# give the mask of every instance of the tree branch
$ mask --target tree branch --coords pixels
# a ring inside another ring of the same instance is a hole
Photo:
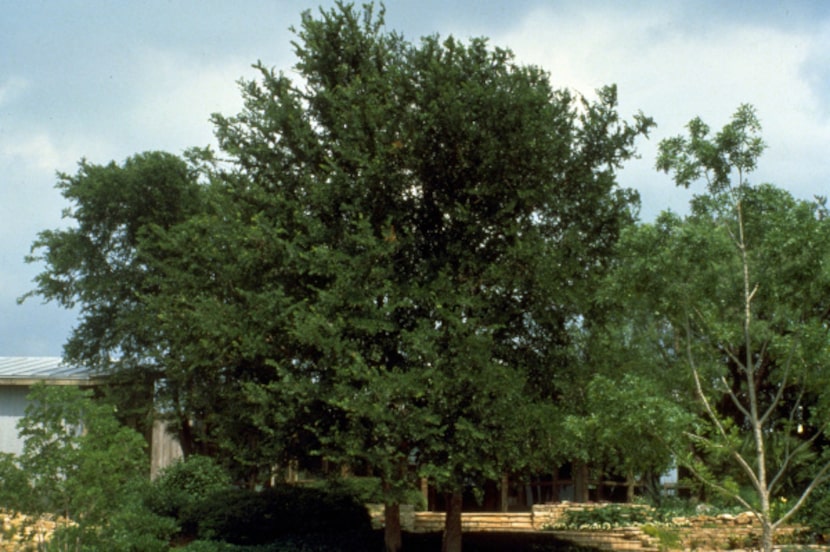
[[[784,390],[786,386],[792,364],[792,360],[795,349],[795,343],[793,342],[788,355],[782,380],[779,385],[775,396],[766,410],[759,420],[759,422],[763,427],[772,414],[775,408],[779,403],[783,395]],[[765,340],[761,353],[762,357],[765,353],[769,340]],[[799,397],[799,402],[803,392],[803,387]],[[759,363],[762,361],[759,357]]]
[[[733,403],[736,407],[742,414],[748,418],[750,417],[750,413],[740,402],[737,396],[734,392],[729,386],[724,376],[720,376],[720,380],[723,385],[725,390]]]
[[[688,359],[691,367],[698,397],[703,404],[708,416],[726,442],[728,442],[729,436],[725,428],[715,413],[710,403],[703,390],[698,371],[692,354],[689,335],[690,329],[687,316],[686,326],[687,332],[686,346]],[[760,480],[752,468],[737,450],[732,449],[730,453],[751,480],[753,485],[759,489],[762,487]],[[714,444],[713,442],[700,437],[701,441],[707,441]]]
[[[830,462],[826,462],[807,487],[794,505],[779,519],[772,524],[772,530],[774,531],[789,520],[803,505],[807,499],[818,486],[826,482],[830,477]]]
[[[757,509],[755,508],[742,497],[723,486],[714,482],[706,477],[689,462],[686,467],[690,470],[695,477],[706,485],[726,495],[731,497],[740,503],[745,508],[749,511],[753,512],[757,518],[758,514]]]

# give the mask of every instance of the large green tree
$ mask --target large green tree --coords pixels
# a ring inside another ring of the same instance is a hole
[[[142,316],[141,296],[148,291],[147,267],[137,259],[137,247],[143,231],[150,225],[170,227],[199,209],[199,188],[193,172],[182,159],[164,152],[148,152],[131,156],[120,166],[115,163],[100,166],[82,159],[76,174],[59,174],[57,187],[70,205],[64,212],[64,217],[72,222],[67,228],[42,231],[32,246],[32,254],[26,261],[45,264],[46,269],[35,278],[36,288],[26,296],[37,295],[66,307],[79,309],[79,321],[65,346],[66,357],[72,361],[106,370],[114,358],[142,356],[155,337],[140,320]]]
[[[121,164],[97,165],[82,159],[76,174],[60,174],[57,187],[70,203],[63,216],[71,223],[65,228],[40,232],[26,261],[44,263],[45,268],[36,278],[36,288],[25,297],[36,295],[79,311],[79,320],[63,349],[66,362],[90,367],[100,375],[110,396],[119,406],[119,417],[148,433],[154,419],[165,418],[186,454],[210,453],[243,474],[264,463],[250,458],[263,444],[240,399],[242,382],[255,377],[245,364],[224,365],[218,343],[214,342],[209,363],[193,354],[194,344],[209,342],[216,330],[206,327],[184,339],[175,318],[163,319],[153,303],[162,297],[174,311],[183,304],[179,298],[189,282],[178,279],[172,294],[164,241],[158,236],[189,220],[193,231],[211,235],[211,243],[200,242],[198,251],[187,251],[192,244],[179,234],[175,256],[186,250],[187,257],[205,271],[220,264],[214,259],[227,242],[222,239],[225,219],[216,215],[221,210],[207,180],[200,181],[207,169],[167,152],[147,152],[131,156]],[[191,301],[223,285],[220,278],[191,270],[201,289],[187,296]],[[223,267],[254,274],[255,270],[231,257],[225,257]],[[244,320],[240,312],[234,316],[214,310],[216,325],[226,320]]]
[[[634,139],[646,134],[653,122],[639,114],[629,123],[617,115],[615,87],[600,89],[594,102],[551,86],[548,73],[515,63],[512,53],[476,39],[467,43],[431,36],[415,44],[383,29],[383,14],[340,4],[316,17],[306,12],[297,31],[295,79],[259,65],[260,78],[241,84],[245,108],[234,117],[214,116],[221,155],[202,152],[204,187],[190,167],[159,154],[140,156],[120,167],[83,165],[78,175],[60,180],[80,227],[42,234],[35,246],[47,264],[35,293],[83,309],[80,326],[66,350],[70,358],[105,364],[115,352],[125,368],[150,367],[150,380],[177,424],[185,448],[223,455],[258,479],[276,462],[311,453],[333,460],[366,465],[382,478],[392,514],[409,477],[425,474],[449,499],[445,550],[460,550],[460,499],[465,488],[510,469],[526,469],[553,462],[561,400],[574,373],[571,339],[623,228],[632,221],[637,194],[617,187],[615,171],[634,154]],[[153,197],[157,180],[142,168],[160,159],[168,169],[171,203],[140,203]],[[389,550],[401,547],[394,526],[386,538]],[[123,279],[106,280],[116,269]]]
[[[830,471],[827,450],[827,380],[830,277],[828,270],[830,227],[823,203],[798,200],[770,184],[752,186],[746,177],[754,171],[764,146],[754,108],[744,105],[738,109],[730,122],[714,136],[699,118],[688,123],[688,134],[661,142],[657,168],[670,172],[678,185],[687,186],[703,178],[706,190],[694,197],[688,217],[665,213],[652,224],[642,225],[623,238],[622,247],[628,259],[624,267],[638,315],[653,321],[648,331],[662,350],[654,367],[684,367],[675,383],[677,390],[694,390],[698,419],[688,430],[692,454],[679,454],[682,461],[711,488],[727,494],[755,513],[763,527],[763,549],[771,550],[775,530],[788,520],[816,488],[826,482]],[[784,509],[772,505],[781,495],[792,499]]]
[[[57,187],[70,205],[63,213],[69,223],[67,227],[40,232],[26,262],[43,264],[45,268],[35,277],[36,288],[20,300],[36,295],[78,311],[78,321],[64,347],[64,356],[67,362],[88,367],[108,376],[106,380],[120,407],[120,415],[129,417],[144,430],[148,430],[153,417],[154,384],[164,379],[165,367],[155,362],[151,353],[159,344],[158,327],[147,311],[144,298],[157,291],[149,264],[139,258],[140,242],[150,228],[169,228],[203,209],[202,189],[193,166],[177,156],[163,152],[146,152],[132,156],[121,164],[100,165],[82,160],[75,174],[59,174]]]
[[[241,386],[261,432],[295,435],[307,431],[318,440],[319,453],[329,458],[369,465],[384,481],[392,509],[408,474],[421,473],[449,495],[445,549],[460,550],[460,496],[466,485],[536,461],[553,441],[554,407],[564,389],[558,380],[569,358],[569,325],[578,319],[622,229],[631,220],[636,194],[616,187],[615,170],[632,155],[634,138],[646,133],[652,122],[639,114],[631,124],[618,118],[614,87],[602,89],[594,102],[551,88],[550,76],[537,68],[517,65],[509,51],[489,47],[483,39],[466,43],[429,36],[416,45],[383,30],[383,16],[341,5],[316,17],[306,13],[297,32],[295,80],[259,65],[260,79],[242,84],[245,107],[236,117],[214,116],[224,162],[211,176],[224,207],[209,219],[194,219],[154,238],[167,291],[151,303],[172,342],[163,350],[180,355],[186,373],[198,358],[216,385],[233,384],[240,366],[264,375]],[[394,535],[387,536],[390,550],[401,546]]]

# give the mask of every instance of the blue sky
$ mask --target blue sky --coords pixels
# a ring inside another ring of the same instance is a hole
[[[316,10],[320,3],[291,0],[149,0],[145,1],[63,0],[0,0],[0,341],[0,356],[59,355],[76,315],[33,298],[18,306],[15,299],[30,289],[39,267],[22,262],[38,231],[64,226],[60,211],[67,206],[54,186],[56,171],[72,173],[82,156],[95,163],[119,162],[140,151],[161,149],[175,153],[214,142],[208,118],[213,111],[233,115],[242,106],[236,80],[255,77],[250,65],[258,60],[291,74],[293,59],[289,27],[298,24],[301,11]],[[524,0],[486,1],[388,0],[386,26],[412,40],[428,34],[465,38],[487,36],[492,44],[512,49],[520,62],[539,65],[550,72],[553,85],[590,95],[598,86],[618,84],[621,113],[628,118],[640,109],[659,123],[650,140],[638,144],[643,159],[630,163],[620,174],[621,184],[641,191],[643,219],[648,220],[664,209],[683,211],[690,195],[653,170],[656,145],[661,138],[680,133],[687,120],[699,115],[715,129],[723,125],[741,102],[757,106],[769,147],[753,180],[776,183],[801,198],[830,193],[830,3],[821,1],[586,1]]]

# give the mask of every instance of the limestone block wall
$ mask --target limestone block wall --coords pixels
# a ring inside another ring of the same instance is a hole
[[[725,550],[757,548],[761,533],[760,524],[750,512],[737,515],[699,516],[674,519],[670,531],[679,537],[679,548],[686,550]],[[484,532],[488,531],[509,532],[538,531],[557,526],[567,511],[603,508],[605,504],[556,503],[534,506],[531,512],[517,513],[462,513],[462,530],[467,531]],[[638,526],[598,530],[553,530],[554,535],[564,540],[610,552],[633,551],[649,552],[660,550],[660,545],[656,538],[649,536]],[[405,532],[439,532],[443,530],[445,517],[444,512],[415,512],[412,507],[401,506],[401,525]],[[369,508],[375,528],[383,527],[383,505],[373,505]],[[793,533],[803,529],[795,525],[777,530],[778,542],[789,542]]]
[[[582,503],[560,502],[562,503],[540,504],[532,507],[534,529],[539,530],[556,526],[561,522],[567,512],[591,510],[604,508],[608,505],[604,503]],[[637,507],[648,508],[648,505],[639,505],[627,504],[628,507]]]

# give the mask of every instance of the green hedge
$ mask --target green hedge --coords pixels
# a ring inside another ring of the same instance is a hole
[[[225,470],[209,457],[201,456],[192,456],[185,460],[181,460],[164,469],[159,476],[153,483],[146,502],[150,510],[159,515],[180,518],[183,512],[200,501],[205,499],[213,493],[229,488],[231,484],[230,478]]]
[[[351,495],[318,489],[286,486],[259,492],[237,489],[228,489],[214,493],[192,505],[181,517],[197,522],[195,534],[199,539],[219,541],[240,545],[259,545],[273,543],[281,538],[290,537],[295,540],[299,537],[307,538],[314,535],[339,535],[360,540],[371,534],[371,525],[367,509]]]

